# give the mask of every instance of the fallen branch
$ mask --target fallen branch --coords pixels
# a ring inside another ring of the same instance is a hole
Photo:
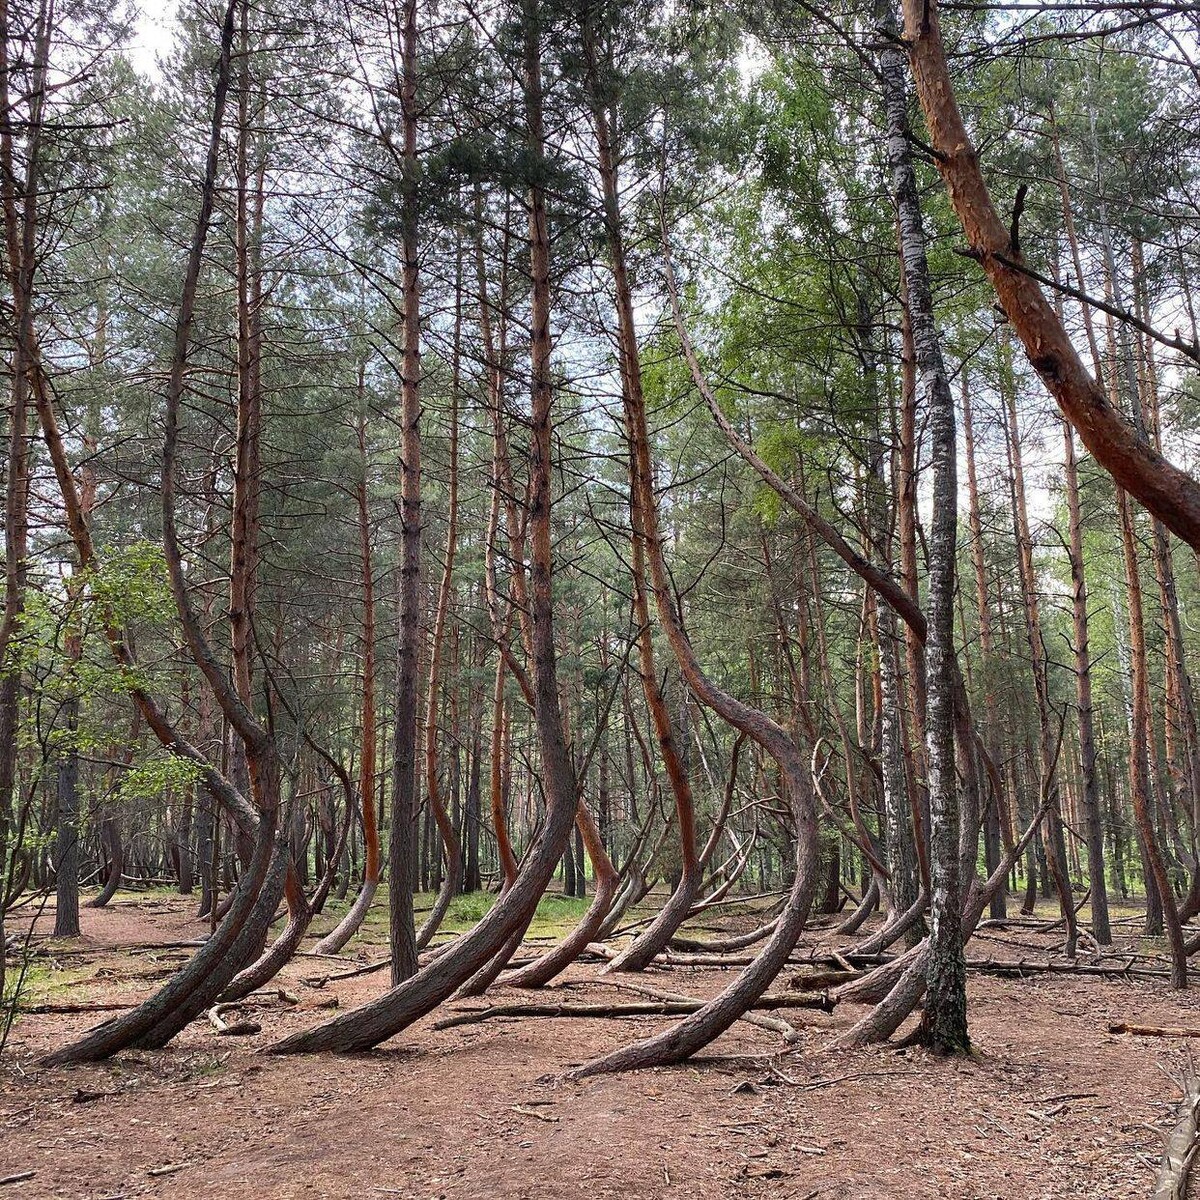
[[[755,960],[755,956],[746,954],[675,953],[668,951],[654,960],[653,967],[696,967],[739,968],[751,965]],[[789,958],[786,966],[809,966],[818,963],[827,963],[832,966],[841,965],[839,959],[828,954],[815,957],[799,957],[795,955]],[[860,959],[873,963],[885,962],[890,956],[869,955],[857,956],[852,953],[847,956],[850,960]]]
[[[508,1017],[588,1018],[602,1019],[623,1017],[688,1015],[701,1007],[699,1002],[648,1001],[622,1004],[507,1004],[463,1011],[435,1023],[433,1029],[440,1030],[486,1021],[490,1019]]]
[[[357,977],[380,971],[390,966],[391,961],[389,957],[376,962],[347,971],[319,976],[304,977],[302,981],[306,986],[316,989],[323,988],[327,983]]]
[[[1124,1022],[1109,1023],[1108,1028],[1109,1034],[1125,1034],[1172,1039],[1200,1038],[1200,1029],[1181,1027],[1168,1027],[1148,1026]]]
[[[807,1081],[797,1081],[791,1079],[778,1070],[774,1071],[775,1076],[784,1082],[800,1090],[819,1090],[843,1082],[885,1077],[913,1075],[914,1071],[901,1069],[897,1070],[886,1069],[882,1070],[852,1072],[836,1076]]]
[[[1188,1177],[1190,1168],[1200,1142],[1198,1131],[1198,1115],[1200,1111],[1200,1081],[1191,1062],[1178,1082],[1183,1093],[1177,1112],[1176,1124],[1166,1140],[1151,1200],[1186,1200],[1188,1189]]]
[[[1118,965],[1082,964],[1067,962],[1031,962],[1024,960],[1011,961],[990,959],[984,960],[968,959],[966,964],[969,969],[986,973],[1021,976],[1036,974],[1064,974],[1105,978],[1170,978],[1169,972],[1136,966],[1131,960]]]
[[[244,1036],[253,1035],[261,1032],[261,1023],[249,1020],[242,1020],[228,1024],[223,1018],[223,1013],[239,1007],[241,1002],[232,1002],[225,1004],[218,1004],[209,1009],[207,1014],[209,1022],[218,1034],[222,1036]]]
[[[146,1173],[148,1177],[160,1177],[174,1174],[190,1167],[194,1164],[190,1161],[168,1164],[155,1168],[149,1169]]]
[[[223,1014],[236,1009],[266,1005],[276,1000],[290,1006],[299,1004],[299,997],[283,988],[276,988],[251,993],[236,1000],[217,1004],[208,1010],[208,1020],[219,1035],[226,1036],[246,1036],[261,1032],[261,1025],[255,1021],[245,1020],[227,1024],[223,1019]]]
[[[18,1006],[18,1013],[28,1015],[39,1015],[52,1014],[57,1015],[122,1011],[135,1007],[138,1002],[95,1003],[81,1002],[79,1003],[43,1003]]]
[[[98,955],[102,953],[125,953],[135,955],[140,955],[163,951],[198,949],[204,945],[204,939],[176,942],[148,942],[62,947],[50,945],[31,945],[26,954],[34,957],[61,958]],[[50,934],[34,936],[33,941],[49,942],[54,940]]]
[[[461,1010],[454,1015],[437,1022],[432,1028],[439,1030],[505,1017],[589,1018],[594,1019],[652,1016],[685,1016],[700,1010],[706,1002],[698,999],[681,1000],[652,1000],[619,1004],[584,1003],[579,1004],[565,1003],[502,1004],[480,1009]],[[765,994],[756,1001],[754,1009],[809,1008],[827,1012],[832,1011],[833,1001],[827,996],[814,997]]]
[[[703,1003],[695,998],[685,994],[667,991],[640,983],[606,979],[595,981],[604,986],[648,996],[658,1000]],[[791,1044],[799,1040],[800,1034],[792,1025],[780,1018],[767,1016],[760,1013],[748,1012],[739,1019],[745,1023],[780,1034],[787,1043]]]

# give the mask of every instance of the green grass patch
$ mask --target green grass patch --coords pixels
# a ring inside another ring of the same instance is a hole
[[[578,922],[589,906],[591,898],[576,898],[546,893],[539,902],[535,916],[530,926],[528,937],[561,937],[566,935]]]
[[[442,927],[447,930],[464,931],[472,927],[485,917],[494,905],[496,897],[493,893],[481,891],[455,896],[451,903]]]
[[[3,1006],[6,1010],[11,1002],[13,993],[19,986],[19,1008],[36,1004],[50,1003],[64,999],[63,990],[83,980],[91,980],[92,968],[64,969],[55,965],[54,960],[39,956],[30,958],[22,975],[22,965],[16,961],[9,961],[5,979],[5,994]],[[72,988],[68,998],[72,1000],[87,999],[86,992],[82,994]]]
[[[591,898],[573,898],[547,893],[540,900],[528,933],[531,938],[561,938],[571,930],[587,910]],[[453,897],[438,934],[463,933],[469,931],[485,917],[496,902],[496,893],[478,891]],[[386,948],[389,940],[388,890],[381,884],[374,903],[351,945]],[[310,933],[313,938],[322,936],[336,925],[352,903],[353,895],[343,901],[329,900],[320,918],[314,921]],[[437,893],[423,892],[414,896],[416,923],[418,928],[436,901]]]

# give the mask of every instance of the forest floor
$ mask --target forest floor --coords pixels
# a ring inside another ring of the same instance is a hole
[[[439,1032],[428,1017],[374,1053],[345,1057],[268,1057],[258,1052],[282,1035],[324,1020],[334,1000],[344,1010],[386,987],[386,971],[314,986],[321,977],[380,956],[378,917],[344,963],[303,956],[278,981],[300,1002],[271,1001],[245,1013],[263,1026],[253,1037],[220,1037],[205,1019],[195,1021],[166,1051],[129,1053],[102,1064],[49,1069],[38,1057],[103,1018],[104,1013],[27,1013],[18,1018],[0,1072],[0,1197],[220,1197],[468,1198],[651,1197],[667,1200],[766,1197],[811,1200],[934,1198],[1142,1197],[1148,1194],[1164,1134],[1172,1124],[1178,1095],[1167,1074],[1187,1053],[1185,1042],[1108,1033],[1110,1022],[1200,1026],[1200,995],[1168,991],[1165,982],[1049,975],[1009,978],[971,972],[970,995],[974,1059],[938,1061],[919,1049],[830,1053],[825,1045],[865,1010],[787,1011],[802,1040],[788,1048],[769,1031],[739,1023],[703,1056],[683,1066],[563,1084],[555,1078],[571,1065],[663,1026],[667,1018],[494,1020]],[[25,1006],[118,1003],[140,999],[191,952],[171,945],[203,935],[191,900],[152,893],[121,897],[105,910],[84,909],[84,937],[69,943],[36,937]],[[1056,936],[1023,929],[987,932],[971,944],[971,956],[1045,961]],[[577,964],[543,999],[610,1003],[638,999],[604,984],[595,965]],[[730,978],[727,970],[679,967],[647,973],[646,983],[696,996],[711,995]],[[536,933],[549,938],[578,910],[578,903],[546,901]],[[457,901],[458,921],[474,920],[481,896]],[[536,1001],[536,995],[497,988],[492,1001]],[[1156,952],[1126,932],[1117,938],[1120,948]],[[833,945],[829,931],[813,930],[804,946]],[[754,918],[745,912],[719,922],[733,929]]]

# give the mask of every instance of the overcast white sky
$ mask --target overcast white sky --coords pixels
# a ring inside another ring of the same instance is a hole
[[[139,3],[134,38],[129,47],[129,54],[136,68],[145,75],[158,75],[157,60],[169,50],[173,36],[175,7],[174,0],[165,0],[157,4],[150,0],[150,3]]]

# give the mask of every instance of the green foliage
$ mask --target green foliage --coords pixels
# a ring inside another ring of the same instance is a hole
[[[159,800],[168,795],[179,795],[194,785],[202,777],[202,768],[192,760],[167,752],[147,758],[122,774],[117,790],[117,796],[120,802],[130,804],[143,800]]]
[[[106,552],[98,570],[82,578],[100,620],[109,619],[117,626],[146,620],[161,628],[174,619],[175,608],[165,559],[160,545],[144,540]]]

